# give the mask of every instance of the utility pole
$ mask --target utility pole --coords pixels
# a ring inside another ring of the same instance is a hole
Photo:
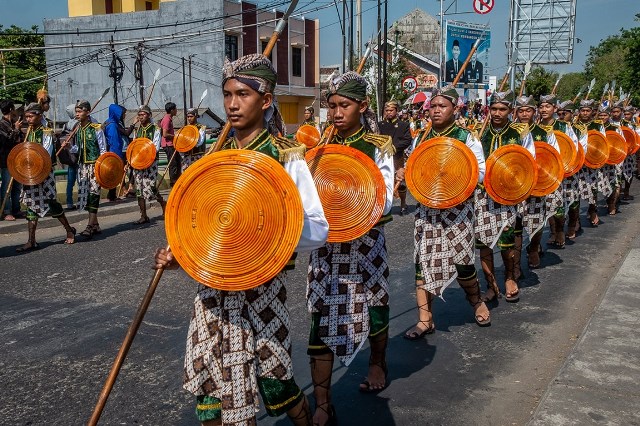
[[[184,121],[184,125],[187,125],[187,120],[186,116],[187,106],[186,83],[185,60],[185,59],[186,58],[182,57],[182,71],[183,93]]]
[[[111,36],[110,47],[112,54],[112,60],[110,66],[110,72],[109,76],[113,78],[113,93],[114,103],[118,105],[118,97],[117,84],[118,80],[117,65],[115,50],[113,42],[113,36]]]
[[[362,12],[362,0],[356,0],[356,40],[357,46],[356,48],[358,60],[362,59]]]
[[[342,43],[342,69],[343,73],[347,71],[346,47],[347,42],[346,33],[346,12],[347,14],[346,5],[346,0],[342,0],[343,8],[342,7],[343,12],[342,17],[342,34],[343,38]]]
[[[388,12],[388,0],[384,0],[384,31],[383,29],[384,35],[383,34],[384,42],[384,50],[383,73],[383,79],[382,102],[383,106],[386,101],[387,95],[387,70],[388,48],[388,30],[387,28],[388,24],[387,20]]]
[[[353,0],[350,0],[349,11],[350,18],[349,29],[349,50],[348,67],[350,71],[354,69],[353,65],[354,43],[354,7]]]
[[[194,55],[189,55],[188,59],[189,61],[188,65],[189,81],[189,94],[190,104],[192,108],[194,105],[193,101],[192,72],[192,56]]]
[[[381,0],[378,0],[377,3],[377,81],[377,102],[378,118],[382,120],[382,107],[381,109],[382,95],[381,93],[382,89],[381,79],[382,61],[382,56],[381,45],[382,41],[381,32]]]
[[[140,105],[144,105],[145,103],[144,83],[143,60],[143,44],[139,43],[137,47],[137,55],[135,64],[134,69],[134,73],[135,77],[139,83]]]

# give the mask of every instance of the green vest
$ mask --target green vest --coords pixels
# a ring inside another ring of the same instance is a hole
[[[616,131],[620,128],[618,126],[609,121],[610,122],[604,123],[604,125],[605,131]]]
[[[137,129],[135,134],[137,139],[138,138],[147,138],[153,141],[157,126],[153,123],[149,123],[146,127],[141,126]]]
[[[531,126],[530,127],[530,132],[535,143],[536,142],[540,141],[547,142],[548,142],[548,133],[553,129],[549,130],[548,128],[541,127],[539,124],[535,124]]]
[[[28,131],[26,141],[29,142],[37,143],[41,145],[43,144],[44,129],[41,125],[39,127],[33,130]]]
[[[431,127],[430,131],[424,141],[437,137],[450,137],[460,141],[466,144],[467,139],[471,132],[467,129],[458,126],[454,123],[449,127],[442,132],[438,133]]]
[[[481,142],[485,158],[487,158],[497,149],[505,145],[513,144],[522,145],[522,140],[523,134],[528,128],[527,124],[509,122],[505,127],[499,131],[494,130],[492,125],[489,125],[487,129],[483,134],[481,138]]]
[[[75,139],[76,144],[78,147],[78,162],[85,164],[94,164],[100,155],[100,150],[97,138],[97,128],[101,128],[99,124],[88,123],[88,124],[80,128],[76,134]]]

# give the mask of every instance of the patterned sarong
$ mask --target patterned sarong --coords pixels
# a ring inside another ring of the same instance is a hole
[[[579,181],[578,174],[575,174],[564,179],[561,185],[562,187],[562,194],[564,202],[564,208],[566,212],[571,204],[580,199],[579,186]]]
[[[148,202],[155,201],[157,192],[156,187],[156,181],[158,173],[158,165],[156,160],[149,168],[141,170],[134,169],[134,179],[136,187],[136,193],[139,198],[143,198]]]
[[[554,215],[559,208],[564,208],[565,204],[564,205],[563,188],[562,183],[556,190],[549,194],[545,198],[545,219],[546,219]]]
[[[187,168],[195,162],[203,157],[204,153],[199,153],[201,154],[183,155],[182,156],[181,167],[181,171],[184,173]]]
[[[388,306],[388,281],[389,271],[385,241],[384,227],[373,227],[365,236],[352,241],[341,243],[328,243],[311,253],[308,272],[307,305],[310,312],[321,314],[318,332],[320,338],[345,365],[349,365],[369,335],[369,306]]]
[[[474,220],[474,204],[472,199],[469,199],[454,207],[442,210],[429,208],[419,204],[416,211],[414,234],[415,243],[414,250],[415,263],[420,265],[424,278],[424,289],[436,294],[436,289],[441,288],[440,295],[457,277],[456,265],[473,265],[475,257],[473,224]]]
[[[246,425],[253,419],[259,406],[257,376],[282,380],[291,379],[293,374],[291,359],[290,319],[286,305],[285,272],[281,272],[270,282],[246,291],[228,292],[200,286],[194,304],[194,313],[189,326],[184,367],[184,388],[193,394],[214,396],[222,401],[222,422],[226,425]]]
[[[496,243],[504,229],[515,224],[516,210],[515,206],[508,206],[495,202],[487,193],[485,189],[476,189],[474,194],[475,208],[475,215],[474,228],[475,238],[492,249]]]
[[[594,191],[596,191],[597,181],[597,175],[594,170],[593,170],[585,166],[578,172],[578,184],[580,199],[588,201],[589,204],[596,204],[596,199]]]
[[[523,229],[531,236],[544,227],[547,218],[545,204],[545,198],[541,197],[534,197],[532,196],[518,205],[518,214],[522,217],[523,225]]]
[[[637,166],[635,155],[628,155],[625,159],[622,165],[622,173],[626,182],[630,182],[633,176],[633,174],[636,170]]]
[[[42,184],[34,185],[23,185],[20,198],[20,202],[35,213],[40,217],[44,217],[49,210],[48,200],[54,199],[55,201],[57,195],[54,175],[52,171]]]
[[[601,168],[595,170],[596,179],[596,187],[597,191],[601,193],[603,196],[608,197],[612,193],[614,188],[612,186],[609,177],[609,170],[606,168],[610,166],[604,166]]]
[[[95,177],[95,164],[79,164],[78,167],[77,177],[78,189],[78,209],[83,210],[87,204],[89,194],[100,195],[100,191],[101,189]]]

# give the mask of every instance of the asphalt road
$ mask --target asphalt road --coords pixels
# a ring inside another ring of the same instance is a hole
[[[356,390],[366,371],[369,351],[366,346],[349,368],[335,363],[332,393],[340,424],[405,425],[444,424],[526,424],[579,336],[640,230],[637,200],[621,206],[621,214],[609,218],[601,208],[603,225],[595,229],[589,228],[564,250],[549,250],[542,259],[542,269],[526,273],[519,304],[492,304],[492,327],[482,329],[476,326],[462,290],[453,284],[434,305],[437,332],[426,339],[410,343],[401,336],[416,321],[413,275],[413,216],[396,217],[386,228],[391,270],[391,319],[388,357],[390,386],[377,395],[362,395]],[[152,224],[139,228],[131,225],[138,213],[127,213],[100,218],[103,234],[71,246],[62,245],[64,234],[61,226],[38,230],[39,251],[16,256],[14,248],[26,241],[26,231],[0,236],[0,424],[23,425],[73,425],[86,423],[128,327],[153,273],[150,267],[154,249],[166,245],[158,208],[151,210]],[[186,333],[196,286],[182,271],[166,271],[105,408],[101,425],[195,425],[194,398],[181,389],[182,366]],[[293,327],[294,364],[297,382],[308,395],[312,392],[306,350],[309,320],[304,301],[307,254],[300,254],[295,272],[289,276],[288,291]],[[289,424],[286,418],[274,419],[258,412],[259,424]],[[631,191],[638,199],[639,187],[635,181]],[[503,288],[500,267],[497,275]]]

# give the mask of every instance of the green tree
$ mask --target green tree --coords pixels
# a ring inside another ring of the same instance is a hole
[[[389,55],[398,55],[395,59],[387,63],[387,85],[386,100],[396,100],[402,104],[408,98],[409,94],[403,91],[402,86],[402,80],[407,76],[411,74],[408,68],[406,56],[401,49],[397,52],[393,52],[392,49]],[[377,100],[376,96],[377,80],[377,57],[373,56],[367,63],[362,74],[367,80],[369,84],[369,97],[371,106],[374,111],[377,111]]]
[[[545,70],[545,68],[541,66],[533,66],[527,78],[525,86],[527,95],[533,95],[537,99],[541,95],[546,95],[550,94],[557,79],[558,73]]]
[[[583,87],[588,85],[589,81],[585,73],[578,72],[563,74],[558,85],[557,92],[558,97],[563,101],[568,99],[573,100]],[[582,91],[581,99],[586,94],[584,90]]]
[[[46,74],[46,64],[44,50],[27,51],[11,51],[0,53],[0,62],[2,77],[0,84],[0,98],[7,98],[22,103],[35,100],[37,91],[43,86],[43,80],[36,80],[14,85],[10,85],[16,83]],[[33,26],[28,30],[13,25],[7,29],[0,25],[0,48],[44,46],[44,36],[37,34],[38,26]]]

